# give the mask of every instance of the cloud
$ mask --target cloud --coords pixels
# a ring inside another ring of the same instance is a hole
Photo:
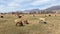
[[[15,11],[25,10],[29,9],[27,10],[32,9],[39,9],[37,8],[41,9],[44,9],[52,6],[59,5],[60,5],[60,0],[0,0],[0,12],[4,12]]]
[[[36,0],[30,4],[32,4],[32,5],[36,6],[44,4],[50,2],[52,0]]]
[[[17,7],[21,5],[13,2],[11,3],[9,3],[8,6],[11,7]]]

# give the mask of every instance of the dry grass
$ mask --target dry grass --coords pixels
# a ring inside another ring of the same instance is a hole
[[[49,16],[45,18],[47,18],[46,21],[47,19],[47,24],[41,23],[40,24],[38,18],[43,17],[45,17],[44,15],[46,14],[36,14],[34,18],[33,16],[28,14],[28,15],[23,16],[26,17],[27,17],[29,21],[30,24],[26,25],[22,27],[17,26],[16,28],[14,21],[17,17],[13,15],[4,15],[4,18],[0,18],[0,34],[60,34],[60,15],[58,13],[56,17],[55,17],[53,13],[51,17],[49,17]],[[48,14],[47,13],[47,15],[48,15]]]

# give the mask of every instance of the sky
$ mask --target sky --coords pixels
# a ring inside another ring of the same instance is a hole
[[[25,10],[36,9],[45,9],[52,6],[60,5],[60,0],[0,0],[0,12],[7,12],[16,11],[20,11],[23,10],[21,11]]]

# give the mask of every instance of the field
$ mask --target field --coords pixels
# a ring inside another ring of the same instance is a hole
[[[27,18],[28,18],[30,24],[25,25],[27,24],[23,25],[25,26],[16,26],[14,20],[17,19],[17,16],[9,14],[5,14],[7,15],[4,15],[4,18],[0,18],[0,34],[60,34],[60,14],[58,14],[55,16],[54,14],[50,14],[53,16],[48,17],[50,16],[45,17],[45,14],[35,14],[35,17],[33,17],[31,13],[31,15],[28,14],[23,16]],[[39,23],[39,18],[42,17],[46,18],[47,24],[41,23]],[[47,15],[48,15],[48,14],[47,13]]]

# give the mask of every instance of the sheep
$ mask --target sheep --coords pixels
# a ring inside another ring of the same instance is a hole
[[[23,16],[18,16],[18,18],[21,18]]]
[[[16,26],[19,24],[19,26],[23,26],[23,23],[21,19],[17,19],[15,20]]]
[[[20,21],[16,23],[16,27],[17,25],[18,24],[20,25],[18,26],[23,26],[23,25],[22,21]]]
[[[45,24],[47,24],[46,19],[47,18],[39,18],[39,24],[41,22]]]
[[[47,24],[46,20],[44,23],[45,24]]]
[[[17,19],[15,20],[16,26],[19,24],[19,26],[23,26],[25,24],[29,24],[28,20],[24,18],[19,18],[21,19]]]
[[[45,21],[45,18],[39,18],[39,20],[44,21]]]
[[[22,21],[26,24],[29,24],[28,20],[26,20]]]
[[[1,16],[1,18],[4,18],[4,16]]]
[[[49,16],[51,16],[50,13]]]
[[[25,24],[29,24],[28,19],[28,17],[22,17],[22,22]]]

